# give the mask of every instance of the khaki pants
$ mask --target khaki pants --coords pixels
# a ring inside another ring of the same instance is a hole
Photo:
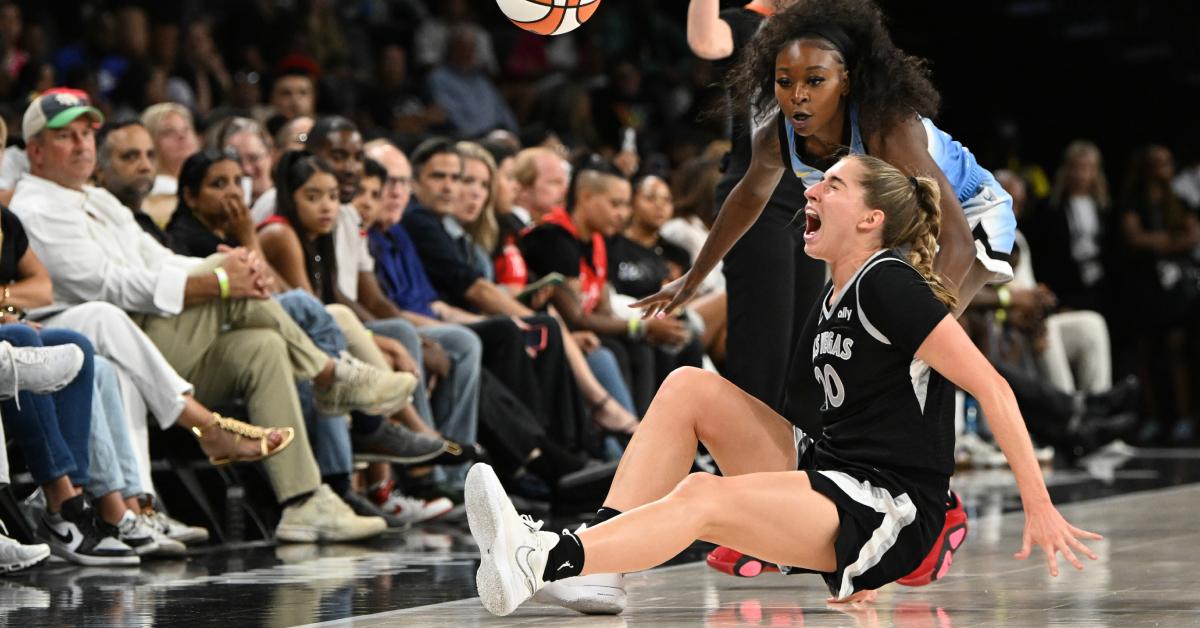
[[[347,347],[350,354],[368,364],[385,371],[392,371],[391,367],[383,353],[375,343],[371,332],[366,328],[358,317],[349,307],[339,304],[328,304],[325,309],[334,318],[347,341]]]
[[[214,405],[239,396],[247,400],[250,422],[265,427],[295,428],[296,440],[284,451],[263,462],[279,502],[313,491],[320,486],[320,475],[309,442],[295,384],[296,380],[310,380],[321,372],[330,358],[315,346],[274,300],[236,299],[225,301],[214,301],[187,308],[179,315],[167,318],[144,314],[132,316],[180,375],[194,385],[197,401]],[[192,274],[209,271],[220,263],[221,256],[214,256]]]

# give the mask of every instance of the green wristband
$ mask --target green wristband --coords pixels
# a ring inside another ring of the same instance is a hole
[[[231,294],[229,278],[227,273],[223,267],[218,267],[213,271],[217,278],[219,286],[220,296],[221,299],[229,299]]]

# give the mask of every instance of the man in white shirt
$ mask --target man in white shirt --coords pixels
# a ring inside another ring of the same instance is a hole
[[[78,96],[60,93],[40,97],[31,104],[22,123],[32,170],[18,182],[11,208],[23,222],[32,247],[52,275],[55,305],[72,305],[95,301],[109,302],[130,313],[176,373],[194,385],[196,398],[214,403],[237,397],[246,399],[251,421],[293,429],[297,443],[263,462],[278,500],[285,508],[276,534],[284,541],[354,540],[373,536],[387,527],[382,519],[358,517],[322,484],[307,437],[293,381],[314,380],[319,403],[346,408],[368,408],[388,401],[389,390],[365,384],[352,372],[317,348],[269,296],[271,281],[260,258],[242,248],[206,260],[175,255],[136,225],[132,213],[107,191],[86,185],[97,161],[93,127],[101,115]]]

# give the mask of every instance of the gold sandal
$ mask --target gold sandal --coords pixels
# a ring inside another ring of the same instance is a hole
[[[262,428],[234,419],[221,416],[213,412],[214,421],[202,427],[193,426],[191,430],[198,440],[202,440],[205,432],[209,429],[215,427],[233,433],[236,437],[234,443],[235,455],[218,459],[210,456],[208,461],[215,466],[221,466],[233,463],[254,462],[263,460],[278,453],[287,447],[294,440],[295,434],[294,428]],[[240,457],[236,455],[236,449],[242,438],[259,439],[261,451],[259,456],[253,457]],[[277,432],[284,434],[284,440],[274,449],[270,449],[268,439],[272,432]]]

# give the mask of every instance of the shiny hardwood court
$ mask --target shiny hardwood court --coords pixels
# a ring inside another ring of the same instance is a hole
[[[1014,562],[1022,523],[1010,474],[1006,471],[960,473],[954,480],[971,516],[971,533],[947,580],[918,590],[893,585],[881,590],[876,604],[856,609],[831,608],[823,602],[828,593],[818,577],[769,574],[749,580],[720,575],[699,563],[708,547],[698,543],[672,565],[626,578],[631,606],[621,617],[584,617],[560,609],[529,604],[507,618],[491,617],[473,598],[476,555],[465,525],[444,524],[385,537],[364,546],[251,546],[198,553],[185,561],[151,563],[135,569],[79,568],[60,563],[0,579],[0,626],[296,626],[514,626],[545,625],[612,626],[902,626],[938,628],[954,626],[1200,626],[1200,483],[1200,450],[1140,450],[1131,455],[1096,456],[1083,470],[1049,472],[1052,493],[1071,521],[1108,537],[1091,545],[1102,558],[1080,574],[1067,567],[1057,579],[1049,577],[1042,561]],[[555,518],[552,528],[571,523]]]

